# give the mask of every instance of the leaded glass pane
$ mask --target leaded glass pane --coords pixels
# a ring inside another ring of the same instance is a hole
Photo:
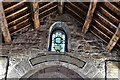
[[[54,51],[64,52],[65,50],[65,33],[61,31],[55,31],[54,33],[53,31],[52,38],[52,43],[51,50]]]

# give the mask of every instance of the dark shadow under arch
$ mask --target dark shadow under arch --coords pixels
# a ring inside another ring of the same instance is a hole
[[[57,66],[53,66],[45,68],[41,70],[40,70],[34,74],[30,76],[27,80],[35,80],[33,79],[37,80],[35,79],[40,80],[41,80],[39,77],[40,74],[42,74],[54,72],[60,73],[68,77],[69,78],[65,80],[70,80],[68,79],[73,80],[84,80],[80,75],[72,70],[69,69],[59,65],[60,66],[55,65]],[[51,78],[44,77],[46,78],[42,78],[43,80],[47,80]],[[52,79],[50,80],[56,80],[56,78]],[[60,78],[63,80],[65,79]],[[58,78],[59,78],[59,77],[58,76]]]

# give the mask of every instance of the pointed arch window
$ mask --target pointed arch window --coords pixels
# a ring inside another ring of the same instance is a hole
[[[57,27],[57,22],[56,25],[52,26],[53,28],[53,30],[51,30],[50,35],[49,48],[48,49],[49,51],[62,52],[68,52],[68,38],[67,34],[63,28],[58,26]]]

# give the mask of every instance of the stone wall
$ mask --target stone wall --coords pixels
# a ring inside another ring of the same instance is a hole
[[[7,45],[4,44],[0,47],[2,51],[1,55],[5,55],[9,56],[10,60],[9,71],[10,74],[13,69],[14,71],[15,66],[20,65],[20,62],[24,62],[24,60],[28,60],[41,54],[42,53],[46,54],[48,53],[47,49],[48,43],[48,39],[49,29],[52,23],[53,23],[56,21],[64,21],[69,27],[70,36],[69,39],[69,50],[68,54],[72,54],[71,55],[81,59],[82,60],[86,62],[86,64],[84,68],[83,69],[79,69],[81,73],[82,73],[88,77],[91,78],[104,78],[105,74],[104,63],[105,60],[110,59],[118,60],[120,58],[118,57],[119,51],[113,50],[113,52],[111,53],[107,53],[109,52],[105,51],[106,44],[101,40],[88,31],[87,34],[84,34],[80,31],[82,31],[82,25],[78,24],[80,23],[78,22],[69,15],[68,14],[60,15],[56,14],[52,14],[52,15],[45,18],[46,19],[41,20],[42,23],[39,29],[40,30],[35,31],[34,29],[30,28],[28,28],[20,32],[15,34],[12,36],[13,40],[11,44],[7,44]],[[26,64],[27,63],[23,63],[22,65]]]

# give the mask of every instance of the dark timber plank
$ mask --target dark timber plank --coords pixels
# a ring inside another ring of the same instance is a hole
[[[20,16],[20,15],[25,13],[28,12],[28,7],[24,7],[24,8],[10,15],[6,16],[6,18],[8,21],[8,22],[12,19],[16,18],[16,17]]]
[[[96,26],[92,25],[90,28],[90,31],[99,38],[101,39],[106,43],[108,43],[110,41],[110,37],[109,37],[98,29],[97,30]]]
[[[24,2],[20,2],[12,6],[7,8],[4,10],[6,14],[19,8],[23,6],[24,6]]]
[[[105,25],[100,21],[96,18],[95,19],[94,17],[93,22],[92,24],[97,26],[97,28],[98,28],[102,31],[107,35],[110,37],[112,37],[114,33],[107,28],[106,25]]]
[[[115,13],[119,16],[120,16],[120,9],[109,2],[104,2],[103,4]]]
[[[49,8],[54,6],[58,4],[53,3],[55,2],[51,2],[43,6],[39,7],[39,11],[40,13],[44,11],[45,10],[49,9]]]
[[[80,20],[79,22],[84,23],[84,18],[83,20],[82,16],[79,15],[81,14],[78,14],[73,10],[66,5],[65,6],[67,10],[68,8],[69,12],[70,10],[73,15],[75,14],[79,19],[80,17],[79,21]]]
[[[14,32],[11,33],[11,36],[20,31],[26,28],[31,27],[31,24],[28,24],[28,25],[19,29],[14,31]]]
[[[38,5],[39,3],[39,8],[49,3],[50,2],[39,2]]]
[[[8,8],[18,3],[19,2],[11,2],[7,1],[9,2],[5,1],[7,2],[3,2],[3,5],[4,9]]]
[[[72,9],[72,10],[78,14],[80,14],[83,19],[85,19],[85,17],[87,13],[82,10],[77,6],[74,4],[70,2],[65,5],[69,4],[68,5],[68,7]]]
[[[3,6],[7,6],[8,5],[12,3],[10,2],[3,2]]]
[[[30,14],[31,13],[27,13],[27,14],[21,17],[14,20],[9,23],[8,24],[9,27],[11,27],[21,22],[22,21],[23,21],[28,18],[29,18]]]
[[[117,27],[115,26],[117,25],[115,25],[108,20],[104,15],[97,11],[95,11],[95,15],[94,16],[98,19],[100,20],[108,26],[107,28],[111,30],[109,31],[115,32]]]
[[[9,29],[10,33],[11,33],[25,26],[29,24],[30,20],[31,19],[27,19],[14,26],[10,28]]]
[[[115,17],[102,7],[103,6],[98,5],[97,8],[99,12],[100,10],[101,14],[104,14],[108,19],[109,17],[109,19],[112,23],[116,25],[117,24],[119,23],[119,20]]]
[[[87,13],[88,9],[88,7],[81,2],[77,3],[79,2],[72,2],[75,6],[79,8],[86,13]]]
[[[42,18],[56,11],[57,9],[57,5],[54,6],[48,9],[43,12],[42,11],[39,15],[40,18]]]

